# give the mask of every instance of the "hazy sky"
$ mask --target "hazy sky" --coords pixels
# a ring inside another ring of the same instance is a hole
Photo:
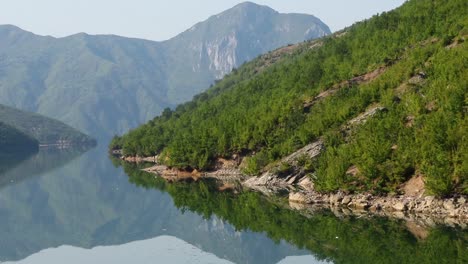
[[[205,20],[210,16],[226,10],[243,1],[239,0],[201,0],[197,1],[185,0],[0,0],[0,24],[12,24],[41,35],[49,35],[60,37],[82,32],[93,34],[111,34],[156,40],[168,39],[189,28],[195,23]],[[392,9],[402,4],[406,0],[253,0],[252,2],[269,6],[283,13],[302,13],[313,14],[329,25],[332,31],[339,30],[357,21],[370,17],[374,14]]]

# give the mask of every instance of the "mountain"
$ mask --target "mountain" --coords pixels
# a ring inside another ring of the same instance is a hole
[[[37,151],[38,147],[38,141],[26,134],[22,132],[15,128],[0,122],[0,158],[5,158],[4,156],[9,153],[14,152],[24,152],[29,153]]]
[[[292,14],[281,14],[267,7],[249,3],[243,3],[194,26],[190,29],[171,39],[163,42],[158,42],[107,35],[92,36],[82,33],[63,38],[39,36],[10,25],[0,26],[0,103],[52,117],[88,133],[104,139],[117,133],[123,133],[129,129],[147,121],[166,108],[191,99],[196,94],[209,87],[212,83],[243,63],[254,58],[260,54],[289,43],[295,43],[329,34],[329,28],[318,19],[310,15]]]
[[[15,130],[14,133],[9,133],[7,137],[3,138],[5,144],[11,144],[11,146],[15,146],[19,144],[34,143],[37,149],[38,143],[43,145],[58,144],[91,145],[95,145],[96,143],[94,139],[59,121],[37,114],[23,111],[2,105],[0,105],[0,124],[4,124],[11,128],[10,130],[2,130],[6,133],[11,130]],[[30,138],[29,140],[25,138]]]
[[[422,176],[429,192],[442,196],[457,193],[468,193],[468,120],[466,116],[468,90],[466,60],[468,53],[465,40],[468,34],[468,22],[466,18],[466,0],[409,0],[397,9],[356,24],[329,37],[283,48],[260,57],[234,71],[210,89],[172,111],[166,111],[146,124],[121,137],[114,138],[110,148],[122,148],[125,155],[160,155],[160,160],[167,165],[183,169],[212,169],[219,158],[244,157],[241,166],[246,173],[254,175],[264,172],[276,164],[278,169],[270,173],[277,175],[286,174],[296,168],[309,175],[318,191],[334,191],[338,190],[383,193],[396,192],[403,183],[414,176]],[[315,146],[320,156],[304,151],[288,156],[305,146]],[[299,157],[291,164],[289,157]]]

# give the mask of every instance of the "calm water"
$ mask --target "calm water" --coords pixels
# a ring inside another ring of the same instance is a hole
[[[423,236],[412,233],[403,222],[378,218],[371,221],[358,218],[339,219],[327,212],[308,216],[284,208],[282,201],[275,198],[266,198],[256,193],[246,192],[238,194],[217,192],[217,184],[213,182],[168,184],[163,181],[130,166],[121,167],[114,165],[103,149],[95,149],[85,153],[73,150],[43,150],[25,160],[9,160],[0,164],[0,263],[7,263],[468,263],[468,235],[466,231],[441,227],[426,229]]]

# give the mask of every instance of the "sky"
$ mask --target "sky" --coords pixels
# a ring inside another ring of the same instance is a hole
[[[240,0],[201,0],[197,1],[189,0],[0,0],[0,24],[11,24],[40,35],[50,35],[56,37],[61,37],[83,32],[90,34],[110,34],[154,40],[166,40],[188,29],[195,24],[232,7],[244,1]],[[303,13],[315,15],[328,25],[332,31],[337,31],[356,22],[370,17],[375,14],[393,9],[401,5],[406,0],[250,0],[258,4],[266,5],[282,13]]]

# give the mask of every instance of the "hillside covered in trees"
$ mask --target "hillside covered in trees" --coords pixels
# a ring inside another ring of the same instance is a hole
[[[236,154],[244,157],[245,172],[258,175],[263,168],[302,147],[319,139],[324,141],[325,150],[316,160],[304,161],[318,191],[346,190],[385,193],[394,191],[399,185],[415,175],[423,175],[427,190],[438,195],[457,193],[468,193],[468,162],[467,77],[468,51],[465,40],[468,30],[467,2],[463,0],[410,0],[396,10],[375,16],[331,36],[272,52],[243,65],[205,92],[194,97],[192,101],[178,106],[175,110],[166,109],[163,113],[146,124],[121,137],[113,138],[110,148],[122,148],[125,155],[160,156],[160,161],[169,166],[184,169],[193,168],[204,170],[211,169],[218,157],[229,158]],[[367,121],[354,125],[349,121],[372,109],[379,109]]]
[[[96,143],[94,139],[67,125],[59,121],[37,114],[23,111],[2,105],[0,105],[0,121],[5,124],[19,131],[23,134],[27,135],[42,144],[53,144],[62,143],[82,145],[95,145]],[[9,144],[19,144],[15,137],[8,139]]]

